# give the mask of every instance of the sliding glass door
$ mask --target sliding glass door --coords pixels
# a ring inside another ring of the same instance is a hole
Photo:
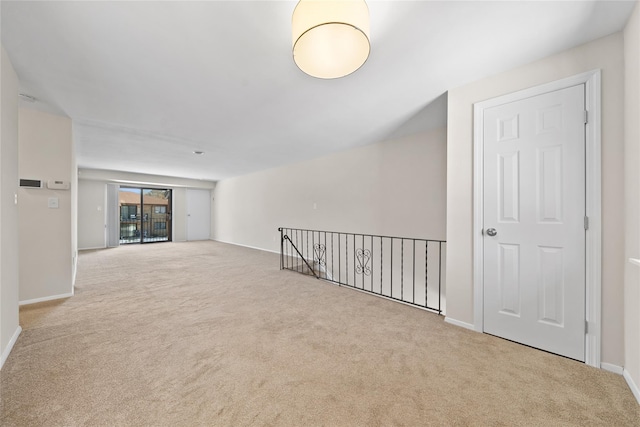
[[[120,187],[119,196],[120,222],[120,244],[171,241],[171,195],[171,189],[159,189],[124,187]]]

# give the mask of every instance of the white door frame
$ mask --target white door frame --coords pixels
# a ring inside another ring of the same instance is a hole
[[[484,110],[489,108],[581,84],[585,84],[585,107],[588,114],[588,122],[585,129],[586,141],[586,214],[589,219],[589,228],[586,233],[586,307],[585,364],[600,368],[601,350],[601,71],[598,69],[539,86],[534,87],[474,104],[474,212],[473,235],[474,327],[476,331],[483,332],[483,293],[484,289],[483,276],[483,205],[484,196],[483,191]]]

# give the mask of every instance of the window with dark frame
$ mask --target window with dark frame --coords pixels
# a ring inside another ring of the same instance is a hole
[[[121,220],[125,220],[136,219],[137,217],[137,206],[135,205],[122,205],[121,208]]]

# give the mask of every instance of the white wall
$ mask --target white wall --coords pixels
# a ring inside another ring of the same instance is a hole
[[[72,192],[67,190],[31,189],[20,188],[19,192],[20,274],[20,302],[27,302],[73,295],[73,273]],[[72,135],[71,122],[69,118],[28,109],[19,108],[19,176],[24,179],[58,180],[71,181],[73,174]],[[47,207],[49,198],[57,198],[59,206],[56,210]]]
[[[625,154],[625,258],[633,258],[640,259],[640,104],[640,4],[636,4],[635,9],[624,31],[625,83],[625,124],[624,128]],[[640,385],[640,266],[625,262],[624,310],[624,338],[625,346],[624,367],[633,380],[636,386]],[[635,396],[640,400],[640,396]]]
[[[102,248],[106,246],[105,237],[105,217],[106,183],[114,183],[125,186],[144,186],[168,188],[173,190],[173,210],[172,214],[173,230],[172,241],[186,241],[186,188],[194,188],[212,190],[215,186],[215,182],[173,177],[141,174],[126,172],[88,169],[79,169],[78,222],[78,245],[80,249]],[[98,212],[98,205],[102,210]]]
[[[623,336],[623,282],[624,260],[623,171],[624,164],[623,141],[624,122],[623,117],[624,84],[623,75],[623,38],[620,32],[513,70],[490,77],[449,91],[448,107],[447,232],[447,317],[473,325],[473,279],[472,275],[473,167],[472,107],[474,103],[598,68],[602,69],[602,241],[602,362],[622,366],[624,359]]]
[[[445,239],[446,165],[446,129],[441,129],[366,146],[320,158],[225,180],[218,182],[213,194],[212,237],[217,240],[275,251],[279,251],[279,227],[303,228],[332,231],[379,234],[394,236],[437,239]]]
[[[0,369],[4,363],[20,331],[18,314],[19,288],[18,247],[18,208],[13,201],[18,188],[18,78],[4,49],[1,47],[0,72],[0,188]]]

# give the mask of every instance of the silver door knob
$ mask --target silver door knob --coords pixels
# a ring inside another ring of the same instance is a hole
[[[492,237],[497,235],[497,232],[495,228],[490,228],[486,230],[486,233],[487,235]]]

